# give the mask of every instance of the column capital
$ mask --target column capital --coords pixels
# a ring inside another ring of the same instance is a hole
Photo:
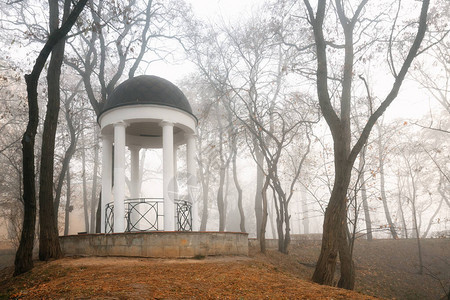
[[[121,126],[125,127],[125,128],[129,126],[129,123],[126,122],[122,120],[123,121],[119,121],[115,123],[114,122],[114,127],[119,126],[117,127]]]
[[[164,121],[162,121],[158,124],[162,127],[169,126],[173,127],[174,125],[174,123],[173,122],[162,120]]]
[[[137,151],[135,150],[139,151],[141,151],[139,150],[143,148],[142,147],[138,145],[129,145],[127,146],[130,151],[134,151],[132,150]]]

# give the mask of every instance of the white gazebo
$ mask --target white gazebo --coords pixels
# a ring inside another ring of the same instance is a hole
[[[102,233],[144,230],[162,230],[166,231],[187,230],[198,230],[196,205],[194,197],[191,193],[182,200],[177,199],[176,186],[176,150],[178,146],[186,144],[187,186],[196,187],[195,144],[195,137],[197,121],[187,99],[180,89],[170,82],[156,76],[143,75],[126,80],[117,87],[108,98],[104,104],[98,119],[101,128],[102,148],[102,162],[101,227]],[[163,148],[163,199],[152,199],[140,198],[139,183],[139,150],[146,148]],[[130,179],[129,198],[126,198],[125,169],[126,148],[130,151]],[[142,225],[144,219],[148,226]]]

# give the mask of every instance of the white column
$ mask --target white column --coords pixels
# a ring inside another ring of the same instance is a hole
[[[131,172],[131,176],[130,180],[131,182],[130,189],[131,187],[130,193],[130,197],[133,198],[138,198],[140,197],[139,184],[139,155],[140,147],[136,146],[129,146],[130,156]]]
[[[114,232],[117,233],[124,232],[126,227],[125,226],[125,207],[124,203],[125,197],[125,155],[126,123],[122,122],[114,124]]]
[[[102,136],[102,177],[101,200],[101,232],[105,234],[105,224],[106,222],[105,217],[106,209],[106,205],[112,201],[112,140],[112,136]]]
[[[173,166],[174,170],[173,181],[173,199],[176,200],[178,199],[178,192],[179,192],[178,188],[177,175],[178,177],[177,170],[178,166],[177,165],[177,154],[178,146],[176,145],[174,145],[173,154]]]
[[[173,196],[174,189],[173,184],[174,169],[173,158],[174,158],[173,149],[174,145],[173,140],[173,123],[163,121],[159,124],[162,126],[163,136],[163,186],[164,208],[164,231],[175,231],[175,206]]]
[[[140,196],[139,185],[140,187],[139,168],[139,155],[140,147],[136,146],[129,146],[130,156],[130,168],[131,166],[130,175],[130,197],[136,201]],[[131,227],[130,230],[134,231],[140,229],[140,227],[138,223],[141,206],[139,203],[130,213],[131,222],[135,228]]]
[[[197,198],[199,193],[199,189],[196,176],[197,175],[197,171],[195,158],[196,152],[196,142],[194,134],[189,134],[186,136],[187,142],[187,166],[188,180],[187,185],[188,183],[188,194],[190,198],[192,205],[192,231],[198,231],[199,229],[198,219]]]

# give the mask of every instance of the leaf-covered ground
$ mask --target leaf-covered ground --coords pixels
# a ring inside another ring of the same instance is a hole
[[[209,298],[250,299],[258,298],[281,299],[370,299],[370,295],[386,298],[405,299],[439,299],[445,295],[444,289],[450,290],[450,239],[422,240],[425,269],[424,275],[418,274],[417,246],[415,240],[390,240],[358,241],[354,255],[357,275],[356,288],[361,294],[314,284],[310,280],[320,248],[320,241],[299,241],[293,242],[289,255],[282,254],[275,250],[270,250],[264,255],[258,252],[256,247],[251,248],[250,257],[209,257],[197,260],[193,259],[164,260],[160,259],[99,257],[81,258],[66,258],[61,260],[48,262],[36,262],[36,267],[30,272],[14,278],[11,277],[12,268],[3,268],[0,273],[0,299],[14,298],[27,299],[84,299],[89,298],[112,299],[183,299],[190,298],[205,299]]]
[[[421,239],[424,267],[424,271],[422,275],[418,273],[419,265],[417,241],[413,239],[390,240],[369,241],[363,240],[357,240],[354,251],[354,259],[356,270],[356,277],[355,290],[362,293],[378,297],[394,299],[440,299],[450,292],[450,239]],[[252,249],[252,255],[259,259],[277,266],[282,270],[304,279],[311,278],[320,249],[320,241],[293,241],[289,255],[285,255],[275,250],[268,251],[266,255],[257,254],[257,249]],[[339,271],[337,269],[335,279],[339,280]]]
[[[29,273],[4,281],[1,286],[4,290],[4,297],[27,299],[77,299],[84,298],[121,299],[184,299],[188,298],[207,299],[217,298],[236,299],[252,299],[256,298],[283,299],[370,299],[370,297],[357,293],[330,287],[320,286],[304,280],[299,279],[288,273],[282,271],[270,264],[249,258],[235,257],[218,258],[171,260],[128,258],[109,258],[92,257],[88,258],[67,258],[47,263],[38,263],[37,267]]]

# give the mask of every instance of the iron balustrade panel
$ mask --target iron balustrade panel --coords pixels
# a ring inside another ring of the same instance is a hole
[[[176,218],[177,230],[180,231],[192,231],[192,206],[190,202],[184,201],[176,201]]]
[[[109,203],[106,205],[105,214],[105,233],[113,233],[114,223],[114,205],[113,203]]]
[[[125,199],[125,212],[126,232],[147,231],[157,231],[162,230],[164,214],[163,199],[161,198],[137,198],[133,199]],[[192,231],[192,206],[190,202],[185,201],[175,200],[175,216],[176,230],[181,231]],[[107,203],[105,211],[105,233],[114,233],[114,203]]]
[[[126,216],[127,232],[136,231],[155,231],[162,230],[159,224],[163,224],[163,203],[162,199],[140,198],[130,199],[125,200],[126,210],[125,214]]]

